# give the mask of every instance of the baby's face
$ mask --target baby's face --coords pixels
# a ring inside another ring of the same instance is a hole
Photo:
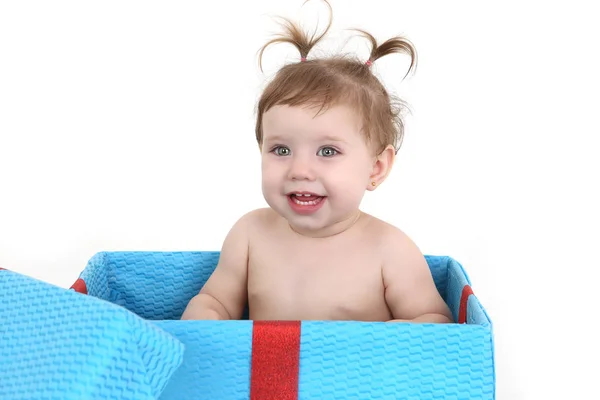
[[[290,225],[298,231],[316,235],[333,225],[355,217],[365,192],[370,182],[370,176],[373,171],[375,156],[360,130],[359,121],[355,112],[346,106],[335,106],[316,116],[318,109],[303,107],[275,106],[263,115],[262,170],[262,190],[267,203],[276,211],[289,221]]]

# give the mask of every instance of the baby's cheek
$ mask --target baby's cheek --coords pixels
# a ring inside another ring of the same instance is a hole
[[[349,172],[346,177],[343,179],[338,180],[335,184],[335,188],[334,192],[338,201],[352,207],[358,205],[356,204],[360,202],[365,190],[365,184],[360,179],[360,177],[352,176]]]
[[[272,184],[278,180],[277,176],[281,174],[280,172],[275,166],[265,165],[262,170],[262,180],[263,182],[268,184]]]
[[[349,190],[355,191],[359,191],[359,192],[365,188],[365,184],[369,182],[370,171],[360,166],[353,165],[340,172],[338,175],[338,182]]]

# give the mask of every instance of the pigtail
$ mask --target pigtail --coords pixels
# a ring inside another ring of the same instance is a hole
[[[417,56],[416,50],[413,44],[408,39],[399,36],[388,39],[380,45],[378,45],[376,40],[372,35],[365,31],[360,29],[354,29],[359,32],[371,42],[371,50],[369,58],[366,63],[367,66],[371,66],[375,61],[384,56],[394,53],[403,53],[409,55],[411,59],[411,63],[406,75],[407,75],[416,68]]]
[[[306,61],[311,50],[325,35],[330,29],[332,22],[332,12],[331,5],[325,0],[323,0],[328,7],[330,11],[329,23],[323,32],[318,37],[315,32],[309,37],[306,32],[302,31],[300,27],[290,20],[281,16],[281,23],[284,33],[278,35],[273,39],[269,41],[260,49],[259,56],[259,66],[262,72],[262,57],[265,50],[269,45],[277,43],[288,43],[293,45],[299,50],[301,61]]]

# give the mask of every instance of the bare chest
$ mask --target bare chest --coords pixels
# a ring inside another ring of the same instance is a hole
[[[252,249],[249,266],[248,290],[251,319],[292,319],[307,320],[314,319],[337,320],[385,320],[390,315],[385,304],[380,260],[377,255],[366,246],[357,241],[344,242],[340,240],[317,244],[311,243],[295,243],[283,242],[276,246],[269,246],[267,242],[259,244]]]

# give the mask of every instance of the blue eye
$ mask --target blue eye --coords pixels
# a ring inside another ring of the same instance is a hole
[[[291,152],[289,148],[281,146],[277,146],[271,151],[275,154],[279,156],[286,156],[290,154]]]
[[[331,147],[324,147],[319,150],[317,154],[321,156],[327,157],[331,157],[338,153],[339,152],[335,149]]]

